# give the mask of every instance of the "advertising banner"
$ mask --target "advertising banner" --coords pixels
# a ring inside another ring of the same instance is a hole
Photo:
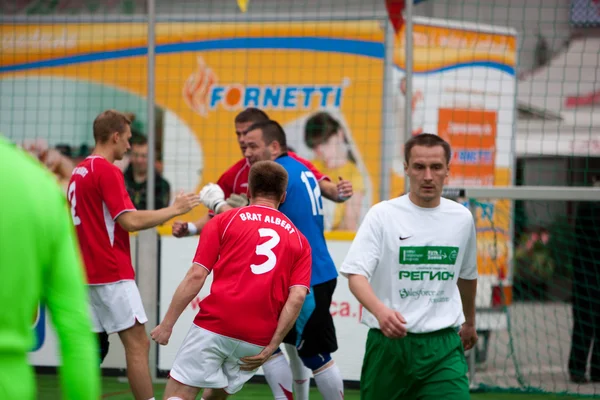
[[[242,157],[236,140],[234,117],[246,107],[259,107],[286,129],[290,147],[336,181],[340,176],[353,182],[356,195],[347,203],[326,202],[325,211],[328,231],[354,231],[370,204],[378,201],[383,68],[383,31],[377,21],[349,21],[345,22],[249,23],[158,23],[156,27],[156,106],[157,168],[171,186],[171,198],[177,190],[197,190],[207,182],[215,182],[224,171]],[[74,158],[85,157],[93,146],[92,121],[104,109],[112,108],[130,113],[134,119],[133,130],[147,135],[146,25],[134,23],[108,24],[58,24],[2,26],[0,30],[3,55],[0,65],[0,90],[5,98],[13,99],[0,107],[0,131],[16,141],[43,140],[50,146],[67,147]],[[321,111],[340,128],[335,131],[306,130],[307,121]],[[207,211],[199,206],[185,220],[197,219]],[[120,164],[124,170],[128,162],[127,158]]]
[[[515,75],[517,59],[516,31],[496,27],[422,18],[415,18],[413,33],[413,70],[412,129],[408,136],[404,131],[404,114],[406,86],[405,71],[405,31],[401,30],[396,38],[394,53],[395,72],[394,77],[395,106],[398,111],[396,123],[396,156],[392,170],[392,196],[404,192],[404,169],[403,142],[413,135],[425,132],[436,133],[450,143],[453,152],[447,186],[453,187],[513,185],[511,169],[514,158],[513,150],[515,111]],[[492,283],[507,276],[511,241],[511,202],[504,200],[475,199],[477,224],[480,274],[492,276]]]

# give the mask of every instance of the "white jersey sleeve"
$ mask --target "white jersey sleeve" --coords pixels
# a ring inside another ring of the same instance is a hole
[[[475,225],[473,220],[471,218],[471,226],[470,235],[467,242],[465,249],[465,257],[464,257],[459,276],[462,279],[469,280],[473,280],[477,279],[478,275],[477,262],[477,237]]]
[[[379,213],[379,207],[375,204],[367,213],[358,229],[355,237],[340,269],[340,273],[346,277],[351,274],[362,275],[370,279],[378,264],[380,256],[382,252],[383,232],[383,227]]]

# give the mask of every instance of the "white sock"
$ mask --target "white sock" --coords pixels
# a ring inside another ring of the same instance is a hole
[[[297,348],[293,345],[285,344],[286,351],[289,358],[289,362],[292,373],[294,398],[297,400],[309,400],[310,378],[312,374],[311,370],[305,367],[297,352]]]
[[[328,368],[315,374],[314,378],[319,391],[325,400],[343,400],[344,394],[343,380],[339,369],[335,363]]]
[[[267,382],[269,385],[276,400],[293,400],[292,387],[292,373],[289,365],[283,353],[280,353],[269,360],[262,366]]]

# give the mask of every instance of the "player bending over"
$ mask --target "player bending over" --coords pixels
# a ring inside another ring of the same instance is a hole
[[[96,145],[93,154],[80,163],[74,170],[68,188],[68,198],[70,203],[72,219],[76,229],[88,279],[93,328],[99,335],[102,361],[108,352],[108,334],[118,333],[125,349],[128,379],[135,399],[145,400],[153,398],[153,390],[148,363],[149,340],[144,327],[147,319],[140,295],[134,279],[135,275],[131,260],[130,251],[129,233],[154,227],[188,211],[199,204],[198,194],[179,194],[171,206],[158,210],[136,210],[131,201],[125,186],[123,174],[113,163],[121,159],[129,148],[130,120],[123,114],[113,110],[107,110],[98,115],[93,124],[93,132]]]
[[[257,108],[247,108],[235,117],[235,131],[240,149],[244,158],[236,163],[223,173],[217,182],[219,188],[220,196],[213,207],[218,212],[223,212],[235,207],[247,205],[248,174],[250,169],[250,161],[245,156],[247,146],[245,142],[245,134],[253,124],[269,121],[269,118],[265,112]],[[297,400],[308,400],[311,371],[305,367],[299,356],[294,341],[285,339],[284,343],[289,359],[289,365],[284,365],[285,358],[281,356],[276,366],[268,364],[263,367],[266,379],[273,393],[276,400],[287,399],[291,396],[292,388]],[[350,181],[340,179],[337,184],[330,181],[329,177],[324,175],[309,161],[300,157],[289,150],[287,155],[303,164],[313,175],[315,182],[308,183],[316,186],[314,190],[319,190],[319,195],[336,202],[343,202],[353,197],[353,188]],[[214,213],[212,210],[205,216],[193,223],[177,222],[173,223],[173,234],[176,238],[198,233]],[[215,184],[210,184],[205,187],[204,193]]]
[[[285,343],[295,346],[304,365],[311,370],[318,388],[325,400],[343,400],[343,382],[341,374],[331,355],[338,348],[335,328],[330,311],[331,300],[337,283],[337,270],[328,251],[324,235],[323,207],[321,194],[313,173],[305,165],[288,156],[286,134],[278,123],[272,120],[252,125],[244,137],[247,158],[251,164],[265,160],[273,160],[284,167],[288,173],[287,200],[279,208],[298,228],[306,237],[312,249],[312,267],[311,292],[308,296],[294,330],[284,339]],[[276,352],[275,356],[263,366],[266,377],[277,399],[285,399],[286,394],[281,391],[277,392],[272,382],[286,382],[288,373],[287,363],[282,353]],[[223,194],[218,185],[208,185],[201,191],[201,199],[205,205],[211,209],[216,209],[223,198]]]
[[[167,399],[195,399],[201,388],[205,388],[203,400],[223,399],[239,391],[242,387],[271,356],[294,325],[307,295],[311,277],[311,249],[306,239],[288,218],[276,209],[285,200],[288,176],[284,168],[273,162],[267,161],[252,165],[249,176],[250,205],[225,212],[213,217],[204,227],[191,268],[177,289],[163,321],[151,333],[153,340],[162,345],[167,345],[176,321],[187,306],[201,290],[208,275],[214,273],[211,294],[201,301],[200,309],[175,359],[165,393]]]

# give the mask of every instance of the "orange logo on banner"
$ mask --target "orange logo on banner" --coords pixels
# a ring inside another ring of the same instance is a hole
[[[486,186],[494,185],[497,124],[497,113],[493,111],[468,109],[457,109],[439,108],[438,134],[451,144],[453,153],[451,163],[451,171],[450,176],[451,184]]]

